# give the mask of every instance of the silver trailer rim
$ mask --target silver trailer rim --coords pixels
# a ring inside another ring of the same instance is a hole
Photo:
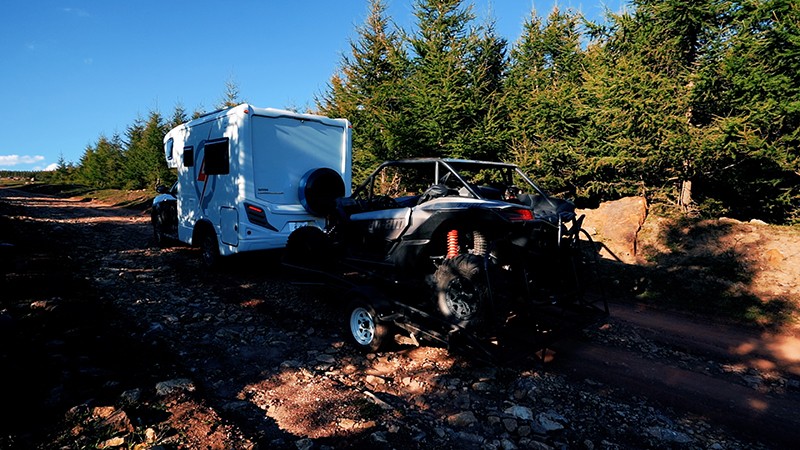
[[[352,311],[350,318],[350,327],[352,335],[358,344],[366,346],[370,345],[375,336],[376,328],[374,319],[372,315],[369,311],[362,307],[357,307]]]

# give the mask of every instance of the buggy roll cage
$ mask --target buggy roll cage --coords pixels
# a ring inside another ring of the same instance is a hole
[[[510,187],[512,175],[516,174],[529,185],[532,189],[552,206],[554,205],[548,194],[528,177],[518,166],[508,163],[458,159],[440,158],[415,158],[409,159],[387,161],[379,165],[353,193],[351,197],[356,197],[362,194],[370,198],[374,195],[374,182],[378,174],[386,167],[413,167],[427,165],[433,165],[433,172],[432,185],[440,182],[446,177],[453,176],[475,199],[486,199],[475,187],[464,179],[458,169],[500,169],[506,179],[504,180]]]

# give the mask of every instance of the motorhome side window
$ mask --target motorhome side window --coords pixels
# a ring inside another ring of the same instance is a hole
[[[183,150],[183,165],[186,167],[194,167],[194,150],[193,146],[186,146]]]
[[[173,159],[173,150],[174,140],[171,138],[166,142],[165,147],[165,153],[167,161],[172,161]]]
[[[206,142],[205,147],[205,173],[208,175],[223,175],[229,173],[229,141],[228,138]]]

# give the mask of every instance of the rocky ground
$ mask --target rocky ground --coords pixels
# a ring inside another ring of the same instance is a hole
[[[791,448],[800,436],[800,341],[787,330],[747,329],[645,307],[631,301],[614,301],[611,316],[561,337],[551,345],[544,363],[528,347],[522,356],[504,364],[488,364],[457,350],[431,346],[398,346],[387,352],[362,355],[350,346],[338,305],[344,301],[342,292],[301,284],[280,266],[277,254],[234,258],[219,272],[202,271],[196,250],[184,247],[154,248],[148,214],[75,199],[61,199],[0,188],[0,242],[15,244],[3,247],[0,310],[0,409],[0,448],[122,448],[297,449],[326,448],[627,449],[650,448],[707,449]]]

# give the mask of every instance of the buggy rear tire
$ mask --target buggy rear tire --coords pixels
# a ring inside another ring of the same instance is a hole
[[[465,328],[474,328],[484,323],[489,299],[489,286],[486,271],[484,265],[484,258],[476,255],[465,254],[444,260],[434,273],[435,287],[435,300],[438,311],[448,321]]]
[[[389,326],[381,322],[373,306],[367,301],[363,299],[358,299],[353,301],[348,309],[348,329],[355,345],[360,351],[367,352],[374,352],[379,350],[383,345],[387,336],[389,335]]]

